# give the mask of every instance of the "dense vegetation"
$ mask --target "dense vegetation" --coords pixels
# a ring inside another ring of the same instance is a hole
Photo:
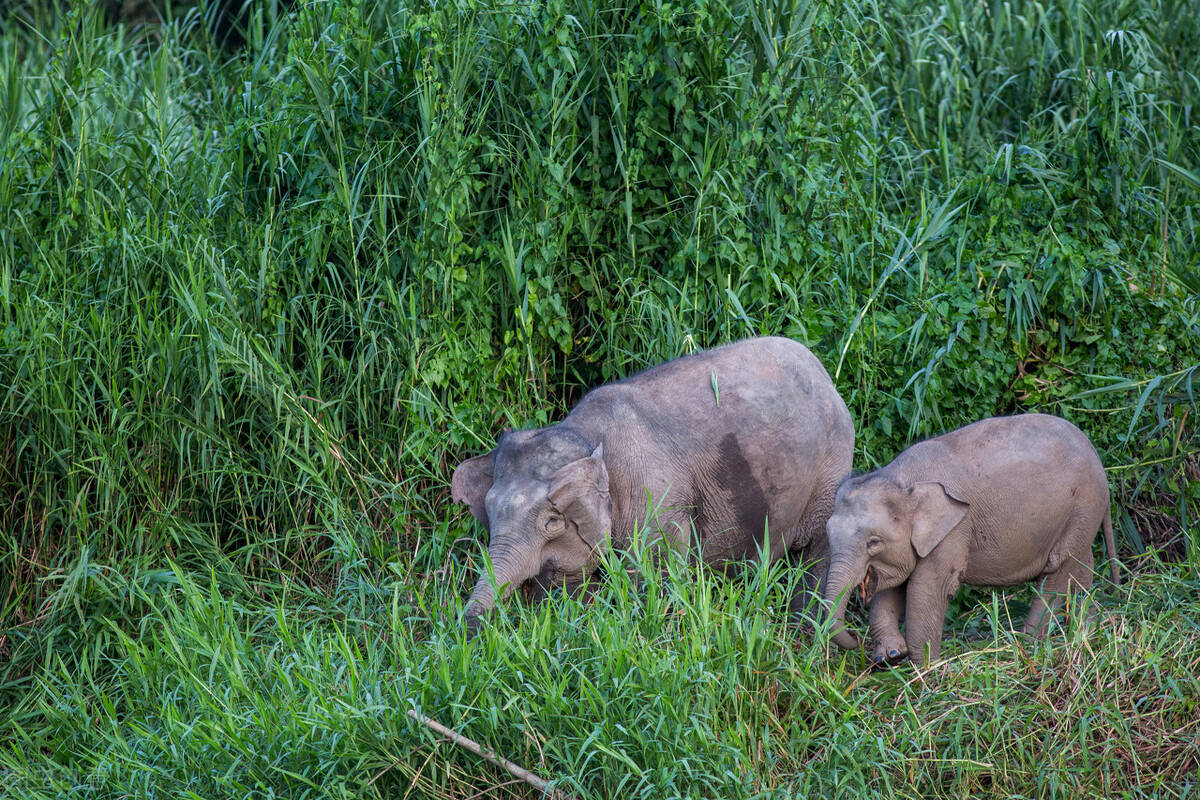
[[[16,796],[539,796],[418,726],[404,713],[415,706],[583,797],[994,796],[1193,796],[1200,784],[1200,464],[1195,383],[1200,360],[1200,22],[1188,0],[678,3],[596,6],[578,1],[397,3],[339,1],[253,6],[244,49],[214,42],[201,7],[166,7],[161,24],[117,24],[85,3],[0,5],[0,710],[0,788]],[[480,531],[447,494],[453,464],[490,446],[501,429],[557,419],[588,387],[707,345],[766,332],[805,341],[826,363],[858,424],[857,467],[881,465],[912,440],[991,414],[1037,409],[1067,416],[1092,436],[1110,470],[1125,583],[1101,582],[1080,613],[1098,615],[1090,630],[1070,622],[1041,644],[1012,632],[1029,592],[971,593],[955,605],[943,665],[870,674],[862,653],[834,653],[784,624],[790,576],[781,564],[725,579],[683,562],[661,575],[636,554],[616,554],[588,609],[569,597],[505,610],[477,640],[464,642],[456,618],[481,559]]]

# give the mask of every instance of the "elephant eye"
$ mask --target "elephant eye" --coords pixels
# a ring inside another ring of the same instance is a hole
[[[549,533],[556,534],[562,532],[565,528],[565,522],[562,517],[555,515],[550,515],[547,519],[545,525],[545,530]]]
[[[867,540],[867,548],[872,550],[880,546],[882,543],[880,537],[873,536]]]

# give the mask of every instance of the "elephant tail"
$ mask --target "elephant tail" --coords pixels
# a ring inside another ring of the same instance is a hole
[[[1119,564],[1116,553],[1112,521],[1111,508],[1106,509],[1105,515],[1102,521],[1102,530],[1104,538],[1104,543],[1109,562],[1111,578],[1114,585],[1119,585]]]

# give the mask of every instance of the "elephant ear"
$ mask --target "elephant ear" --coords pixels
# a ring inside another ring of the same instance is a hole
[[[472,514],[486,529],[491,530],[485,504],[485,497],[494,480],[494,451],[469,459],[461,463],[455,470],[452,477],[451,496],[453,501],[467,503]]]
[[[970,505],[952,495],[941,482],[920,482],[913,485],[908,491],[914,503],[914,509],[912,517],[912,544],[918,555],[924,559],[964,517]]]
[[[571,462],[557,470],[550,482],[548,497],[552,505],[578,528],[579,534],[584,541],[594,547],[600,542],[611,526],[611,500],[609,492],[609,477],[603,458],[603,444],[597,446],[590,456]]]

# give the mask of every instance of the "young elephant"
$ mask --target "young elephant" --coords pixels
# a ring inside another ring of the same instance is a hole
[[[825,530],[837,485],[851,467],[854,433],[849,413],[822,365],[805,346],[782,337],[746,340],[670,362],[588,393],[561,423],[543,428],[505,433],[493,451],[460,463],[452,478],[452,499],[469,504],[472,513],[490,532],[489,552],[496,584],[506,595],[519,586],[577,585],[598,563],[598,547],[610,533],[615,546],[627,545],[649,502],[660,507],[658,522],[679,547],[689,546],[694,524],[704,559],[716,562],[755,557],[769,525],[769,558],[791,551],[813,561],[825,555]],[[495,602],[492,580],[484,573],[478,581],[465,612],[469,631]]]
[[[847,599],[855,585],[865,581],[867,594],[873,597],[869,614],[875,662],[895,661],[907,655],[916,661],[938,658],[947,603],[962,583],[978,586],[1010,586],[1042,576],[1041,593],[1033,602],[1023,630],[1043,636],[1049,618],[1045,597],[1059,598],[1069,589],[1089,589],[1093,580],[1092,542],[1102,526],[1114,583],[1118,580],[1106,476],[1094,447],[1080,430],[1061,418],[1036,413],[1011,417],[986,419],[912,446],[881,470],[845,480],[837,492],[834,512],[827,525],[831,553],[825,595],[835,617],[835,641],[845,649],[859,646],[858,638],[842,627]],[[901,616],[907,619],[903,638],[899,628]]]

